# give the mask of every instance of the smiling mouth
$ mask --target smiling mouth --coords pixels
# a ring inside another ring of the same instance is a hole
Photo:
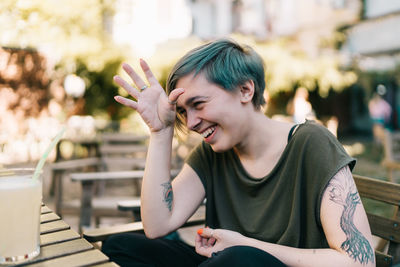
[[[207,129],[203,132],[201,134],[203,138],[206,138],[213,134],[214,130],[215,132],[216,126],[213,126]]]

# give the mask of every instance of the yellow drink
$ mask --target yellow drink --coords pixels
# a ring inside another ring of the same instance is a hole
[[[33,169],[20,169],[16,170],[11,170],[13,174],[6,174],[0,170],[0,264],[10,264],[19,263],[30,259],[38,255],[40,251],[39,229],[40,225],[40,212],[42,197],[42,188],[41,177],[38,179],[32,179]]]

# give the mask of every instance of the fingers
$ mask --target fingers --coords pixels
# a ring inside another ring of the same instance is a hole
[[[116,83],[122,87],[132,96],[136,99],[138,99],[139,95],[139,91],[134,88],[128,83],[123,79],[119,76],[117,75],[113,77],[113,79]]]
[[[198,247],[202,247],[202,239],[203,239],[198,233],[195,238],[195,246]]]
[[[144,72],[147,79],[151,86],[152,85],[158,84],[158,80],[156,79],[147,63],[142,59],[140,59],[140,64],[143,71]]]
[[[215,242],[216,244],[216,239],[213,237],[209,237],[211,238],[207,239],[206,247],[207,245],[207,247],[214,246]]]
[[[141,88],[145,86],[146,85],[144,81],[141,78],[134,70],[129,64],[124,63],[123,62],[122,67],[124,70],[131,78],[134,82],[137,87],[137,88]]]
[[[115,96],[114,99],[118,102],[124,105],[132,108],[136,110],[137,108],[137,102],[134,101],[123,97],[121,96]]]
[[[207,248],[199,245],[197,244],[196,243],[195,248],[196,252],[200,255],[207,257],[211,257],[211,248]]]
[[[198,232],[195,239],[195,248],[197,253],[203,256],[210,257],[213,250],[212,246],[207,245],[207,238],[203,238]]]
[[[215,240],[215,230],[207,227],[206,228],[202,228],[202,231],[199,231],[197,232],[201,235],[201,236],[205,238],[214,238]],[[202,233],[200,234],[199,232],[200,232]]]
[[[186,91],[182,88],[178,88],[171,91],[171,92],[168,97],[168,101],[170,105],[175,105],[177,103],[179,96],[183,94]]]

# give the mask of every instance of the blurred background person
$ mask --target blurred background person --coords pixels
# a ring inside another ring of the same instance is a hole
[[[368,106],[371,118],[373,122],[373,135],[376,142],[382,142],[384,135],[384,130],[387,126],[390,120],[392,113],[392,109],[390,105],[383,97],[386,93],[386,88],[383,84],[379,84],[372,98],[369,102]]]
[[[306,119],[313,120],[317,119],[316,118],[315,113],[310,102],[308,101],[308,97],[309,95],[307,90],[303,87],[299,87],[296,91],[296,92],[293,99],[289,102],[287,106],[287,110],[288,114],[292,116],[293,120],[294,123],[298,124],[302,123],[306,121]]]

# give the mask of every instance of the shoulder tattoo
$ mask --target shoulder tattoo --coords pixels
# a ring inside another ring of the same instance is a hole
[[[172,186],[170,181],[162,184],[161,185],[163,188],[163,201],[166,205],[170,212],[172,210],[173,194]]]
[[[346,236],[346,240],[341,245],[341,247],[354,261],[358,261],[363,264],[367,264],[369,261],[374,262],[374,251],[369,242],[357,228],[353,221],[356,208],[361,202],[361,200],[354,182],[352,178],[352,174],[347,166],[338,172],[331,180],[328,185],[327,190],[329,194],[329,199],[337,204],[341,205],[344,208],[340,220],[340,226]]]

